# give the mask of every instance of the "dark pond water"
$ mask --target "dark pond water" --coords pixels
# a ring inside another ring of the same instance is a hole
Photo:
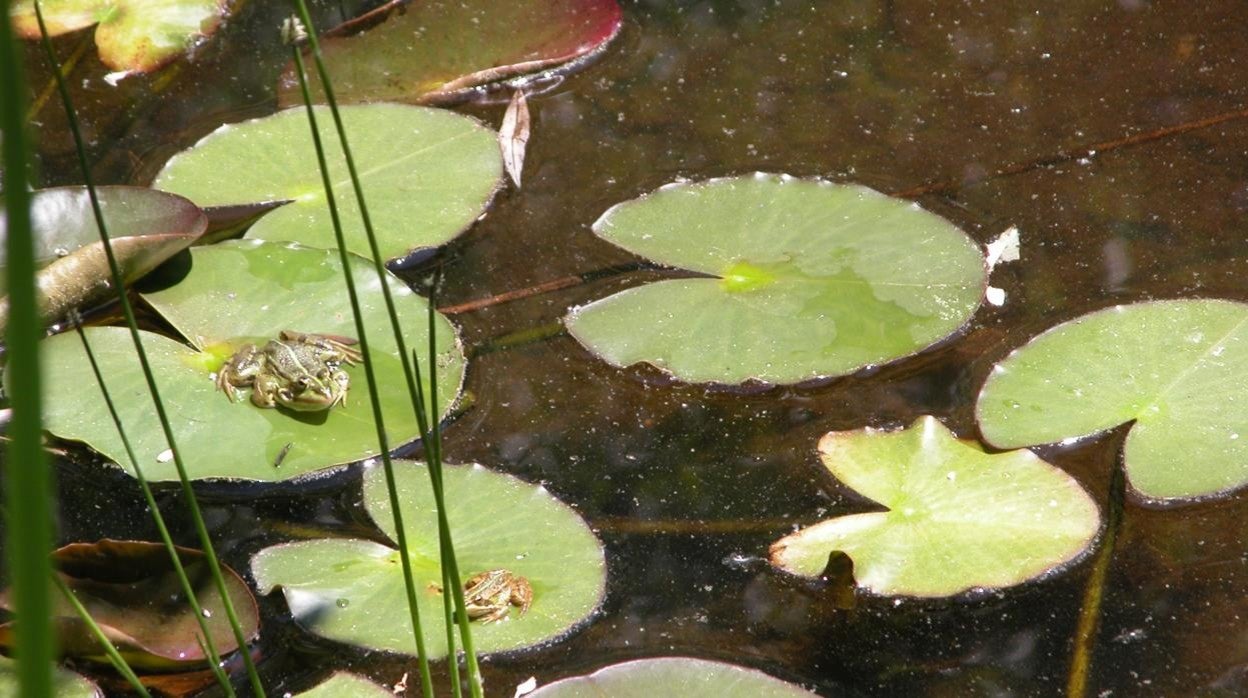
[[[894,193],[936,181],[945,187],[917,199],[986,243],[1011,224],[1022,229],[1023,260],[996,270],[992,280],[1009,294],[1004,308],[983,307],[963,334],[933,350],[869,373],[812,386],[744,393],[668,383],[650,369],[611,369],[563,334],[525,343],[499,340],[558,321],[568,308],[644,281],[646,273],[608,275],[567,289],[453,316],[474,359],[466,381],[474,403],[446,432],[448,458],[481,463],[544,486],[579,510],[607,545],[609,576],[606,601],[591,625],[550,647],[487,660],[487,693],[502,696],[531,674],[544,682],[623,659],[674,653],[725,659],[802,683],[823,695],[1042,696],[1063,693],[1090,559],[1052,578],[993,595],[933,603],[862,597],[855,609],[839,610],[827,590],[777,574],[761,560],[769,543],[798,525],[871,508],[822,472],[813,445],[825,431],[903,424],[932,413],[961,435],[974,438],[973,399],[991,364],[1039,331],[1092,309],[1145,298],[1211,296],[1248,300],[1248,120],[1237,119],[1119,147],[1098,145],[1246,108],[1248,60],[1243,52],[1248,6],[1241,2],[910,2],[903,0],[685,2],[627,1],[625,30],[601,60],[531,104],[535,121],[522,190],[504,193],[485,220],[443,252],[445,306],[636,260],[591,235],[589,226],[606,208],[680,177],[702,178],[762,170],[854,181]],[[1248,694],[1248,496],[1164,510],[1128,501],[1109,572],[1088,695]],[[167,157],[222,123],[269,113],[283,54],[275,39],[284,3],[249,2],[198,58],[165,81],[128,80],[113,90],[89,49],[72,73],[99,181],[146,183]],[[358,473],[348,473],[308,493],[215,487],[207,508],[225,559],[240,570],[260,547],[297,537],[305,526],[359,534]],[[293,625],[280,598],[264,599],[263,673],[274,694],[306,688],[333,669],[349,668],[392,683],[415,662],[352,650],[310,636]],[[61,469],[63,540],[155,536],[130,479],[77,461]],[[1043,452],[1105,502],[1120,434]],[[63,116],[51,100],[39,112],[43,183],[78,183]],[[32,49],[26,55],[36,93],[47,80],[47,68]],[[501,106],[461,108],[497,125]],[[338,3],[320,3],[321,23],[337,20]],[[193,545],[190,527],[180,522],[177,538]],[[178,497],[168,490],[160,498],[173,511]],[[58,41],[63,56],[81,40]]]

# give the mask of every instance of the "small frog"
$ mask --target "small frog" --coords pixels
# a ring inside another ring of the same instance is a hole
[[[353,347],[357,340],[346,337],[303,333],[284,329],[277,340],[270,340],[262,349],[253,344],[244,345],[229,358],[217,373],[216,384],[232,402],[236,400],[239,388],[252,387],[251,402],[260,408],[271,408],[279,405],[296,411],[314,411],[327,409],[339,404],[345,404],[350,378],[340,367],[343,362],[353,366],[362,359],[361,353]]]
[[[522,616],[532,604],[533,590],[527,579],[504,569],[496,569],[479,573],[469,578],[464,584],[465,609],[470,620],[481,620],[484,624],[503,620],[507,618],[510,606],[517,606]]]

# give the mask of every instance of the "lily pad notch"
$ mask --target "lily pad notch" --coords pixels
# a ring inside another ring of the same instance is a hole
[[[574,309],[564,319],[570,333],[591,352],[617,367],[646,362],[684,381],[738,384],[748,381],[788,384],[842,375],[919,352],[959,331],[979,307],[986,287],[987,270],[982,249],[956,226],[908,201],[892,198],[862,186],[757,173],[748,176],[675,183],[607,210],[592,228],[599,237],[659,264],[706,275],[702,278],[669,279],[633,288]]]
[[[833,552],[842,551],[852,559],[857,586],[874,594],[925,597],[950,596],[976,589],[1010,587],[1049,573],[1085,555],[1100,528],[1099,508],[1071,476],[1024,449],[989,455],[973,442],[959,440],[934,417],[924,416],[907,429],[895,431],[864,430],[827,433],[818,447],[825,467],[849,488],[885,507],[887,511],[840,516],[806,527],[775,542],[770,549],[771,564],[794,574],[811,577],[820,575]]]
[[[1123,448],[1123,465],[1131,489],[1146,501],[1174,504],[1223,495],[1248,485],[1248,318],[1248,304],[1223,299],[1185,299],[1152,301],[1105,308],[1065,322],[1035,337],[994,366],[979,395],[976,410],[983,435],[990,443],[1005,448],[1050,443],[1081,438],[1131,422]]]

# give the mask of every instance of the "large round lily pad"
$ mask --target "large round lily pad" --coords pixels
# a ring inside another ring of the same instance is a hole
[[[491,624],[473,620],[473,636],[477,651],[487,653],[526,647],[556,638],[587,618],[597,606],[604,591],[605,565],[602,547],[578,515],[541,488],[478,466],[447,466],[444,472],[445,495],[461,573],[466,578],[480,572],[503,569],[526,578],[533,590],[532,605],[526,613],[513,606],[507,618]],[[359,539],[323,539],[289,543],[268,548],[254,556],[251,569],[261,594],[280,586],[295,619],[313,633],[357,646],[414,654],[415,645],[410,626],[399,554],[393,547]],[[446,655],[436,517],[425,465],[400,460],[395,465],[426,643],[431,657]],[[374,467],[365,472],[364,504],[376,524],[394,540],[394,527],[382,468]]]
[[[817,577],[824,569],[832,552],[842,551],[851,558],[857,585],[878,594],[932,597],[953,595],[974,588],[996,588],[1019,584],[1078,557],[1092,541],[1100,525],[1097,506],[1074,479],[1025,450],[987,455],[976,444],[957,440],[937,419],[925,416],[908,429],[892,432],[868,430],[828,433],[818,443],[823,463],[837,479],[889,510],[833,518],[790,534],[771,546],[771,563],[794,574]]]
[[[600,50],[619,31],[623,16],[616,0],[427,0],[417,3],[395,0],[331,32],[321,45],[337,98],[342,103],[391,101],[424,104],[445,103],[463,99],[477,86],[558,66]],[[279,85],[279,101],[283,106],[303,103],[293,64],[285,71]]]
[[[573,335],[593,352],[617,367],[646,361],[686,381],[736,383],[753,380],[783,384],[846,373],[912,354],[952,334],[968,320],[980,303],[986,279],[983,255],[976,244],[955,226],[909,202],[894,199],[864,187],[759,174],[750,176],[671,185],[608,210],[593,227],[598,236],[656,262],[705,274],[711,277],[668,280],[633,288],[571,311],[565,322]]]
[[[685,657],[661,657],[630,661],[611,665],[587,675],[562,679],[528,694],[532,698],[601,698],[606,695],[615,698],[650,698],[654,696],[680,696],[684,698],[793,698],[812,697],[816,694],[758,671],[721,662]]]
[[[53,680],[57,698],[102,698],[103,694],[97,686],[83,676],[56,666],[53,670]],[[20,696],[19,681],[17,675],[17,661],[8,657],[0,656],[0,696]]]
[[[40,5],[49,34],[55,36],[98,24],[95,38],[101,62],[115,70],[149,72],[171,61],[185,52],[194,42],[215,32],[229,4],[224,0],[43,0]],[[16,33],[26,38],[37,38],[41,36],[32,0],[16,0],[10,9]]]
[[[1248,372],[1248,304],[1208,299],[1159,301],[1107,308],[1060,325],[1031,340],[996,366],[983,387],[976,409],[984,437],[1001,448],[1047,443],[1093,434],[1129,422],[1133,422],[1124,447],[1124,464],[1130,485],[1144,497],[1173,500],[1219,494],[1248,484]]]
[[[40,313],[46,319],[58,318],[70,310],[105,298],[115,293],[110,284],[111,276],[86,187],[59,187],[36,191],[31,202],[36,264],[41,267],[36,277],[40,298]],[[184,197],[140,187],[120,186],[100,186],[97,193],[112,247],[125,282],[132,282],[193,243],[205,232],[208,222],[204,212]],[[4,250],[0,250],[0,289],[5,287],[7,261]],[[6,297],[0,300],[0,329],[7,323],[8,305]],[[0,212],[0,241],[7,237],[7,218]]]
[[[336,252],[245,240],[192,250],[192,271],[177,286],[145,296],[155,309],[190,341],[190,347],[168,338],[144,332],[144,342],[191,478],[231,478],[277,481],[378,453],[366,379],[362,366],[346,367],[351,379],[347,405],[312,413],[255,407],[244,396],[234,404],[214,386],[213,374],[245,342],[263,343],[285,330],[349,336],[356,335]],[[46,422],[49,430],[63,438],[82,441],[119,463],[129,464],[76,334],[53,336],[42,344],[48,373]],[[127,331],[121,328],[88,328],[87,333],[147,478],[168,481],[177,478]],[[391,446],[419,437],[389,322],[371,263],[352,256]],[[463,360],[454,329],[441,317],[438,324],[441,405],[444,414],[456,396],[463,374]],[[426,302],[387,273],[409,349],[426,350]]]
[[[439,246],[468,228],[484,210],[501,183],[502,165],[496,134],[473,119],[449,111],[393,104],[342,107],[341,111],[382,254],[386,258],[401,257],[416,249]],[[259,119],[224,126],[168,161],[152,186],[186,196],[202,207],[288,200],[292,201],[266,214],[247,231],[247,238],[288,241],[324,248],[337,247],[305,110],[301,106]],[[329,110],[318,106],[317,115],[349,251],[370,256],[354,193]]]

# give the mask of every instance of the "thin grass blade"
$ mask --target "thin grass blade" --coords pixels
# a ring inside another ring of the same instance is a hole
[[[244,662],[252,689],[256,696],[264,698],[265,693],[256,668],[248,650],[248,641],[244,635],[222,574],[219,561],[193,491],[147,356],[140,337],[132,306],[126,293],[121,272],[114,253],[86,157],[84,142],[73,105],[64,81],[59,63],[49,41],[39,0],[35,0],[33,4],[41,31],[41,42],[53,71],[75,143],[76,152],[110,271],[111,282],[118,295],[122,310],[160,423],[174,460],[186,506],[195,526],[201,547]],[[227,683],[224,687],[228,695],[233,695],[233,688]],[[219,657],[213,656],[210,660],[216,665],[220,665]]]

